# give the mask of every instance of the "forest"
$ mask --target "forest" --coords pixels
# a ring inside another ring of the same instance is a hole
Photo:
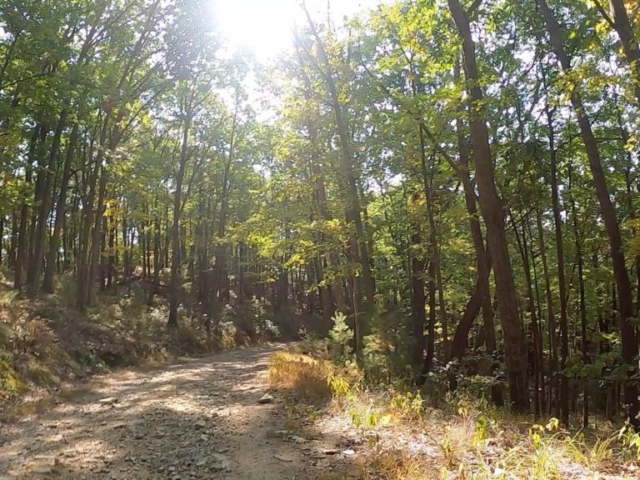
[[[21,298],[32,299],[64,291],[75,312],[91,312],[103,297],[123,295],[134,285],[143,285],[143,302],[166,301],[165,329],[168,333],[196,317],[208,331],[215,328],[228,305],[255,304],[275,318],[304,317],[303,330],[326,324],[343,355],[353,359],[373,382],[403,379],[418,389],[441,383],[446,390],[469,389],[514,412],[585,427],[603,418],[640,428],[638,337],[640,305],[640,180],[638,167],[640,111],[640,5],[634,0],[397,0],[336,23],[299,6],[305,20],[292,34],[292,48],[268,65],[226,47],[202,0],[3,0],[0,4],[0,265],[6,285]]]

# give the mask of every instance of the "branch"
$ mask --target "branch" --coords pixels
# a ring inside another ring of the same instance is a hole
[[[470,6],[466,12],[466,15],[469,17],[478,9],[481,4],[483,0],[474,0],[474,1],[471,6]]]
[[[611,28],[615,30],[616,28],[615,22],[612,19],[608,13],[601,4],[599,0],[593,0],[593,1],[595,5],[598,10],[602,15]]]

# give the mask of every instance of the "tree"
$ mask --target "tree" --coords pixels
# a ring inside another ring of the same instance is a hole
[[[463,44],[463,58],[467,89],[470,99],[470,118],[469,122],[471,141],[476,169],[476,181],[478,186],[480,207],[486,224],[488,241],[495,273],[501,323],[505,337],[505,358],[509,380],[510,400],[515,410],[527,410],[529,403],[526,366],[523,360],[525,356],[524,337],[517,310],[516,292],[505,229],[503,207],[496,189],[494,177],[492,156],[486,119],[483,114],[483,95],[480,85],[480,78],[476,60],[475,45],[472,35],[468,14],[458,0],[449,0],[448,4]]]

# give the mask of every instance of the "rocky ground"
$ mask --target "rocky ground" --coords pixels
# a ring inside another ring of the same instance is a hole
[[[286,432],[284,400],[278,392],[268,393],[268,359],[277,347],[259,347],[234,351],[154,369],[121,371],[99,378],[47,411],[7,425],[0,425],[0,480],[45,479],[49,478],[74,479],[188,480],[192,479],[297,480],[313,479],[343,453],[335,450],[335,438],[318,433],[313,439]]]

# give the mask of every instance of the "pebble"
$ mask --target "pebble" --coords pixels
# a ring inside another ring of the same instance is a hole
[[[271,394],[267,393],[263,395],[258,401],[259,404],[269,404],[273,403],[275,399]]]

